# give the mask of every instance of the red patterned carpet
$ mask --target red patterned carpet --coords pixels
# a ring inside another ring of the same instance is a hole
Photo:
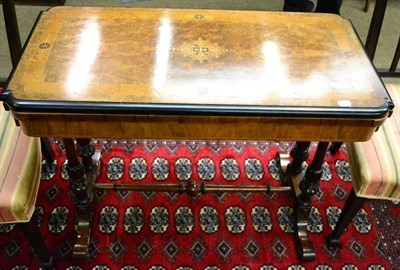
[[[286,193],[260,194],[248,193],[200,195],[194,198],[188,196],[168,193],[96,191],[94,205],[95,216],[90,247],[90,259],[86,262],[71,259],[72,245],[75,237],[74,226],[74,208],[68,193],[68,182],[65,171],[65,154],[59,141],[53,139],[53,144],[58,156],[57,164],[51,170],[47,167],[43,170],[42,183],[37,203],[37,210],[40,214],[41,230],[55,258],[56,269],[76,270],[81,269],[119,269],[123,270],[144,269],[160,270],[165,269],[236,269],[289,269],[293,270],[312,269],[324,270],[333,269],[367,269],[371,270],[390,269],[400,269],[400,205],[390,202],[378,201],[368,204],[356,216],[342,240],[342,249],[333,255],[325,248],[325,238],[331,232],[351,186],[346,153],[344,147],[334,156],[327,154],[320,191],[314,199],[309,233],[317,251],[316,261],[304,263],[297,260],[292,232],[292,215],[293,199]],[[99,182],[138,183],[176,183],[190,179],[217,184],[263,184],[280,185],[274,158],[276,152],[290,149],[292,144],[260,142],[127,141],[96,141],[95,146],[103,152],[103,165]],[[0,227],[0,259],[1,269],[39,269],[40,265],[20,232],[10,225]]]

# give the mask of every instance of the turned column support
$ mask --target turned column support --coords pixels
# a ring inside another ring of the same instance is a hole
[[[280,172],[280,176],[284,184],[291,186],[293,196],[296,200],[294,208],[295,227],[295,237],[297,253],[300,260],[307,261],[314,260],[316,255],[315,249],[308,236],[307,228],[312,205],[311,204],[311,196],[316,194],[318,191],[319,183],[322,173],[322,167],[326,151],[329,143],[323,142],[319,143],[311,164],[306,169],[302,166],[303,162],[307,160],[309,155],[308,153],[310,142],[297,142],[291,153],[292,158],[292,162],[287,166],[287,170],[284,170],[285,166],[281,164],[288,164],[289,156],[277,154],[276,159]]]
[[[316,254],[315,249],[308,236],[307,227],[312,206],[311,201],[311,196],[315,195],[318,191],[319,183],[322,173],[322,166],[329,142],[320,142],[318,146],[312,162],[308,167],[302,179],[298,185],[296,201],[294,212],[294,215],[296,224],[295,229],[297,254],[298,254],[300,260],[309,261],[315,259]]]
[[[70,184],[70,189],[71,193],[78,204],[88,204],[90,201],[88,191],[89,184],[85,172],[84,168],[82,164],[77,155],[73,139],[65,139],[63,140],[68,160],[67,170],[68,172]]]
[[[296,142],[295,146],[294,147],[290,153],[291,158],[292,156],[292,161],[288,166],[288,172],[293,175],[299,174],[302,170],[302,166],[303,162],[307,160],[309,156],[309,147],[311,143],[309,142]]]
[[[95,152],[95,148],[92,144],[90,139],[78,139],[80,138],[76,139],[77,143],[77,150],[78,156],[82,158],[82,162],[86,172],[88,172],[92,171],[95,167],[92,156],[93,156]]]
[[[309,204],[311,196],[316,194],[318,192],[319,184],[322,174],[322,167],[324,159],[329,143],[325,142],[320,142],[315,153],[312,163],[308,166],[303,180],[300,182],[300,186],[301,193],[298,197],[300,203],[305,204]]]
[[[100,151],[95,151],[91,143],[90,139],[77,139],[77,146],[79,155],[83,161],[81,162],[78,156],[73,139],[64,139],[64,144],[68,160],[67,170],[70,178],[70,191],[76,203],[77,234],[77,238],[73,250],[73,258],[87,259],[88,255],[88,248],[90,240],[90,234],[93,216],[91,204],[92,202],[93,184],[98,174],[99,170],[101,156]]]

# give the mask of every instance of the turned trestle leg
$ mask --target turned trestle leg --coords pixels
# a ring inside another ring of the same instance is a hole
[[[307,234],[307,227],[312,206],[311,201],[311,196],[315,195],[318,191],[320,179],[322,175],[322,166],[324,161],[324,157],[328,147],[328,143],[324,142],[320,142],[318,146],[312,162],[307,168],[304,177],[299,184],[300,194],[297,195],[294,214],[297,226],[295,226],[296,242],[299,258],[302,260],[311,260],[315,259],[315,250]]]
[[[64,144],[68,160],[68,166],[67,168],[70,180],[70,191],[75,201],[77,209],[77,240],[73,249],[73,256],[77,258],[86,259],[88,255],[88,247],[90,240],[90,232],[93,215],[91,206],[94,180],[97,176],[98,170],[96,165],[100,164],[99,160],[93,161],[94,156],[100,159],[100,154],[95,155],[96,151],[91,143],[90,139],[77,139],[77,143],[78,153],[82,160],[79,159],[77,153],[73,139],[64,139]]]
[[[281,161],[282,157],[277,152],[277,163],[280,168],[281,178],[284,184],[292,187],[294,197],[296,201],[294,210],[295,224],[295,235],[297,252],[300,260],[313,260],[315,257],[315,250],[307,234],[307,227],[312,206],[311,203],[311,196],[317,193],[322,172],[321,170],[328,144],[325,142],[320,142],[318,146],[312,162],[305,170],[303,164],[309,156],[309,150],[310,142],[297,142],[290,154],[293,160],[287,165],[286,171],[281,164],[289,161]]]
[[[79,155],[82,159],[82,163],[79,159],[72,139],[64,139],[68,160],[68,170],[70,178],[70,186],[71,192],[76,201],[77,208],[78,228],[78,239],[74,249],[74,257],[86,258],[89,241],[92,216],[91,208],[92,192],[94,188],[105,189],[113,189],[144,190],[152,189],[160,191],[171,190],[169,191],[185,192],[189,195],[197,195],[198,193],[221,192],[235,192],[244,190],[251,192],[292,191],[296,199],[295,210],[295,229],[296,245],[298,250],[298,254],[301,260],[311,260],[315,258],[315,251],[312,244],[307,235],[307,228],[311,207],[311,196],[318,192],[319,181],[322,174],[321,170],[328,144],[324,142],[319,143],[318,147],[312,162],[305,170],[303,164],[307,159],[310,142],[298,142],[291,152],[292,160],[288,166],[286,172],[281,172],[282,179],[284,184],[289,187],[276,188],[276,190],[270,190],[270,187],[248,187],[242,186],[238,187],[205,185],[199,185],[191,180],[187,186],[178,185],[150,186],[140,185],[136,187],[120,185],[111,187],[110,185],[94,184],[94,180],[97,174],[100,161],[93,161],[93,158],[96,154],[93,147],[90,143],[90,139],[77,139],[77,146]],[[280,158],[277,154],[278,166],[280,166]]]

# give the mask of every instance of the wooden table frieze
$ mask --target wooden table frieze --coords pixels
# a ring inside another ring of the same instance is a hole
[[[74,256],[86,258],[92,218],[91,207],[93,189],[114,189],[173,191],[194,196],[200,193],[245,191],[252,192],[290,191],[295,198],[296,238],[299,257],[305,260],[315,259],[315,250],[308,238],[306,229],[311,207],[310,199],[318,189],[322,163],[329,142],[368,140],[391,113],[393,103],[366,54],[350,22],[336,15],[274,12],[171,9],[67,7],[56,7],[42,13],[32,31],[18,65],[13,71],[1,97],[25,133],[30,136],[62,138],[66,148],[71,191],[78,210],[78,238],[74,250]],[[90,138],[128,138],[140,139],[231,140],[261,140],[298,141],[290,154],[278,154],[284,186],[278,188],[249,186],[212,185],[190,181],[186,184],[152,185],[114,185],[94,184],[102,155],[90,145]],[[320,142],[313,160],[307,169],[303,168],[311,141]]]

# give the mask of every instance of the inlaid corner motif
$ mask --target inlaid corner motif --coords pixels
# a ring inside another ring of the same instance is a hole
[[[224,48],[215,43],[210,42],[201,38],[198,39],[198,40],[190,42],[184,42],[180,45],[172,50],[181,53],[183,57],[188,57],[195,61],[197,60],[201,63],[207,60],[211,60],[214,58],[219,58],[221,55],[234,50]]]
[[[44,43],[40,43],[39,46],[40,49],[46,49],[50,48],[50,44],[46,42],[42,42]]]
[[[194,15],[194,18],[199,20],[204,19],[204,15],[199,13],[199,14]]]

